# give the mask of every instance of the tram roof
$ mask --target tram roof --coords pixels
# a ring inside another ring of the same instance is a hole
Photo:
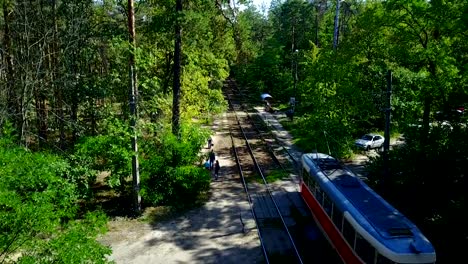
[[[343,170],[341,165],[334,159],[324,158],[326,159],[319,159],[319,166],[323,172],[333,183],[363,215],[377,230],[382,235],[385,237],[394,236],[412,236],[411,229],[403,215],[402,215],[395,209],[388,206],[381,197],[376,196],[369,188],[363,188],[362,184],[356,176],[350,174],[347,170]]]

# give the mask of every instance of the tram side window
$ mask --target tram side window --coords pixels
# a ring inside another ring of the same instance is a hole
[[[315,181],[315,180],[311,178],[311,179],[313,182],[313,192],[314,194],[317,198],[320,204],[321,202],[322,204],[322,197],[321,199],[322,195],[321,197],[322,190],[321,192],[319,184]],[[318,198],[320,195],[320,199]]]
[[[343,215],[340,209],[334,204],[333,205],[333,212],[332,219],[336,227],[340,230],[342,229]]]
[[[317,185],[315,181],[312,177],[309,177],[309,187],[312,193],[315,195],[316,191],[316,185]]]
[[[356,238],[355,251],[360,258],[366,263],[373,263],[374,261],[375,254],[375,250],[368,241],[363,238],[360,234],[356,233]]]
[[[354,248],[355,231],[351,224],[345,219],[344,218],[343,224],[343,228],[342,233],[344,237],[350,246]]]
[[[307,187],[308,185],[309,187],[310,188],[309,182],[310,177],[307,171],[305,170],[307,169],[303,169],[302,173],[302,177],[303,181]]]
[[[317,200],[319,203],[319,204],[323,205],[323,191],[319,188],[318,188],[319,186],[317,185],[315,189],[316,190],[315,192],[315,196]]]
[[[323,192],[324,197],[323,198],[323,207],[327,214],[331,217],[332,213],[332,207],[333,205],[331,201],[328,196],[324,193]]]

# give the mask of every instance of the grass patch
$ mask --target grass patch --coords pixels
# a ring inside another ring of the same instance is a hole
[[[268,171],[270,172],[265,172],[264,176],[267,183],[272,183],[286,178],[290,175],[286,172],[280,169],[275,169],[273,170]],[[255,182],[261,184],[263,184],[264,183],[262,178],[261,178],[259,174],[257,177],[250,177],[246,178],[246,182],[248,183]]]
[[[273,170],[266,176],[266,180],[269,184],[270,183],[287,178],[289,175],[288,173],[282,170]]]

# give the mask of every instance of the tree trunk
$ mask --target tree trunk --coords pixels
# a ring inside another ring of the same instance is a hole
[[[48,121],[47,123],[48,114],[47,105],[42,89],[43,84],[41,83],[42,84],[37,84],[37,85],[34,89],[35,104],[36,110],[36,115],[37,120],[36,121],[38,133],[39,146],[44,147],[47,141],[48,133],[47,135],[48,127]]]
[[[175,29],[175,40],[174,63],[174,69],[173,92],[173,96],[172,119],[172,133],[178,137],[179,137],[180,123],[179,125],[180,119],[180,92],[181,80],[180,82],[181,74],[181,26],[179,20],[180,14],[182,11],[182,0],[176,0],[176,7],[177,19]]]
[[[336,50],[338,43],[338,36],[339,22],[340,4],[341,0],[337,0],[335,13],[334,26],[334,32],[333,45],[333,49]]]
[[[72,52],[71,57],[71,65],[69,65],[69,66],[71,70],[71,76],[74,80],[70,90],[71,94],[71,120],[73,125],[72,130],[72,141],[71,145],[73,145],[77,142],[78,138],[79,131],[78,130],[78,109],[80,101],[80,100],[78,96],[78,89],[79,89],[75,81],[77,77],[78,70],[77,61],[77,52],[75,48]]]
[[[163,85],[163,94],[166,95],[168,94],[170,85],[171,75],[171,66],[173,59],[173,53],[169,51],[165,53],[165,79]]]
[[[10,26],[10,12],[11,12],[7,5],[6,0],[3,4],[4,30],[4,53],[6,64],[6,77],[7,81],[6,85],[7,93],[7,113],[11,114],[14,127],[20,132],[21,126],[20,113],[17,112],[20,108],[18,102],[18,96],[15,90],[14,79],[15,78],[13,66],[13,60],[11,47]],[[20,135],[19,137],[18,140],[20,139]]]

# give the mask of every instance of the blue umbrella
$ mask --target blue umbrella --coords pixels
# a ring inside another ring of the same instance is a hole
[[[266,93],[262,94],[261,95],[261,99],[264,100],[268,99],[272,99],[272,96]]]

